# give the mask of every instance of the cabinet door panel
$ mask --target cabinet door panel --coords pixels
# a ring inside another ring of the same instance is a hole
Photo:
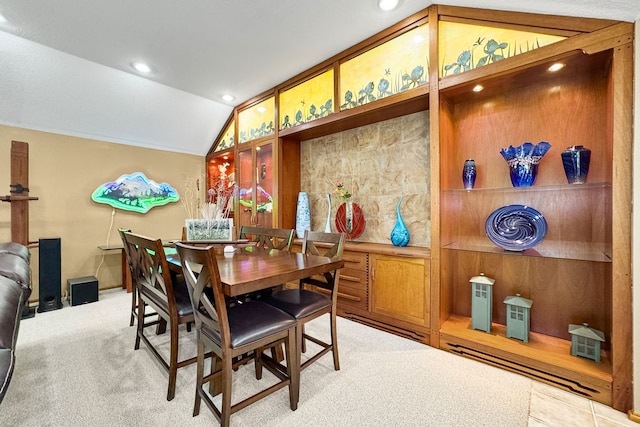
[[[372,267],[371,278],[372,284],[371,311],[422,326],[429,326],[429,283],[426,279],[429,275],[429,265],[425,259],[395,257],[374,255],[371,262]]]

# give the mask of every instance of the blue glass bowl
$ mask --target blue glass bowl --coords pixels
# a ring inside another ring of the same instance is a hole
[[[497,209],[489,215],[486,221],[485,228],[487,236],[493,243],[502,248],[509,251],[522,251],[538,245],[545,237],[547,230],[547,224],[543,215],[535,209],[524,205],[509,205]]]

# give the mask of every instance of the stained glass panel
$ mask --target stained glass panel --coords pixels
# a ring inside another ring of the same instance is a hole
[[[223,135],[215,149],[214,153],[215,152],[221,151],[234,146],[235,142],[235,137],[234,133],[235,127],[235,121],[231,121],[229,125],[225,130]]]
[[[321,118],[333,113],[334,93],[333,95],[334,81],[334,75],[333,68],[288,90],[281,92],[279,96],[279,105],[280,129],[284,129],[295,126]]]
[[[271,135],[275,132],[274,122],[275,118],[275,97],[270,97],[265,100],[244,110],[240,111],[238,115],[239,135],[239,143],[244,143],[260,137]]]
[[[340,64],[340,110],[350,109],[362,105],[426,84],[428,80],[428,61],[429,49],[427,25],[422,25],[360,55]]]
[[[565,39],[566,37],[501,28],[475,25],[444,21],[439,21],[439,76],[443,77],[463,72],[548,45]]]

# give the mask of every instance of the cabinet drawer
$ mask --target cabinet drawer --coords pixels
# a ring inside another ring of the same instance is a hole
[[[342,257],[345,262],[345,265],[342,271],[348,269],[368,271],[368,253],[358,252],[344,251]]]
[[[338,291],[338,300],[337,302],[338,306],[343,308],[346,306],[357,308],[363,310],[368,310],[368,298],[367,291],[366,287],[360,288],[355,288],[348,286],[344,286],[341,279],[339,284]]]
[[[344,268],[340,270],[339,286],[347,286],[353,288],[365,290],[367,289],[368,277],[368,272],[366,271],[358,270],[350,268]]]

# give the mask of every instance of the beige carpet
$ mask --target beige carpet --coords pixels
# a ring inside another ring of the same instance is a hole
[[[333,371],[331,356],[326,356],[302,373],[299,409],[294,412],[289,409],[286,388],[231,416],[233,426],[527,426],[531,381],[524,377],[469,360],[340,318],[338,326],[341,371]],[[128,326],[130,295],[118,290],[101,292],[99,302],[42,313],[21,323],[14,376],[4,400],[0,405],[0,426],[209,426],[217,424],[215,418],[204,405],[198,417],[191,417],[194,394],[195,369],[193,365],[179,370],[176,397],[172,402],[166,402],[167,375],[141,343],[141,350],[133,351],[135,328]],[[273,379],[268,373],[257,383],[250,366],[244,366],[234,376],[234,400]],[[323,317],[309,324],[309,332],[328,335],[328,318]],[[195,353],[195,333],[189,333],[180,344],[187,354]],[[168,337],[155,337],[168,353]]]

